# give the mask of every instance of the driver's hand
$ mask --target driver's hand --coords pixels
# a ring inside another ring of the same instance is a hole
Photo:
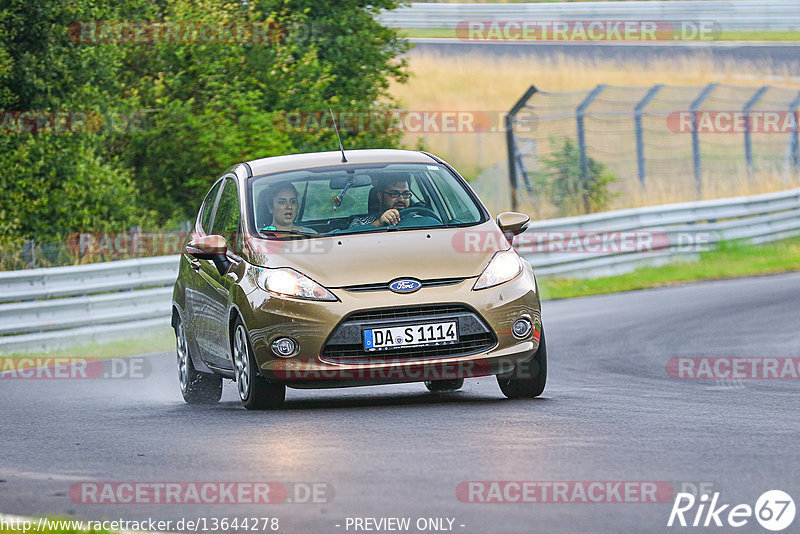
[[[390,226],[398,224],[400,222],[400,218],[399,211],[395,209],[389,209],[382,214],[378,220],[381,226]]]

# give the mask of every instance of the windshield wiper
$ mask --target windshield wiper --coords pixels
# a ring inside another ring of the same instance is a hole
[[[296,230],[262,230],[259,232],[263,235],[281,237],[317,237],[321,234],[304,232]]]

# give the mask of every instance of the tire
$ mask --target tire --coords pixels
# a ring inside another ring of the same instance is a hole
[[[447,379],[445,380],[441,380],[425,381],[424,384],[429,391],[435,393],[457,391],[464,385],[464,379]]]
[[[184,401],[189,404],[214,404],[220,400],[222,393],[222,377],[218,375],[200,372],[194,368],[188,347],[185,331],[182,321],[179,317],[175,326],[177,363],[179,384]]]
[[[249,410],[255,410],[276,409],[282,407],[284,402],[286,389],[284,385],[269,382],[259,374],[251,343],[246,328],[240,318],[237,318],[234,327],[232,343],[232,357],[235,375],[235,381],[240,398],[245,408]]]
[[[497,376],[498,384],[503,394],[508,398],[534,398],[540,396],[545,388],[547,375],[547,353],[544,329],[542,329],[539,346],[535,354],[531,359],[516,366],[512,371]]]

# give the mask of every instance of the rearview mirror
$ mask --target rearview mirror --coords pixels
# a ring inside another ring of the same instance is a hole
[[[352,180],[350,187],[362,187],[372,185],[372,180],[370,176],[366,174],[357,174],[353,175],[336,176],[330,180],[330,189],[339,190],[343,189],[348,182]]]
[[[503,212],[498,215],[496,221],[501,230],[505,234],[511,234],[515,236],[527,230],[530,221],[530,217],[524,214],[515,212]]]
[[[231,261],[227,257],[227,246],[225,238],[219,235],[208,235],[199,237],[190,241],[186,246],[186,253],[194,258],[206,260],[212,260],[221,276],[225,275],[231,265]]]

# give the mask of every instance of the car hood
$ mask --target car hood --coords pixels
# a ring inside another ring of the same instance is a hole
[[[510,248],[493,220],[468,228],[450,228],[385,231],[364,234],[335,236],[319,238],[272,241],[253,239],[249,245],[249,262],[266,267],[291,267],[329,288],[336,288],[364,284],[386,283],[398,278],[413,278],[424,280],[447,278],[465,278],[479,276],[496,251]]]

